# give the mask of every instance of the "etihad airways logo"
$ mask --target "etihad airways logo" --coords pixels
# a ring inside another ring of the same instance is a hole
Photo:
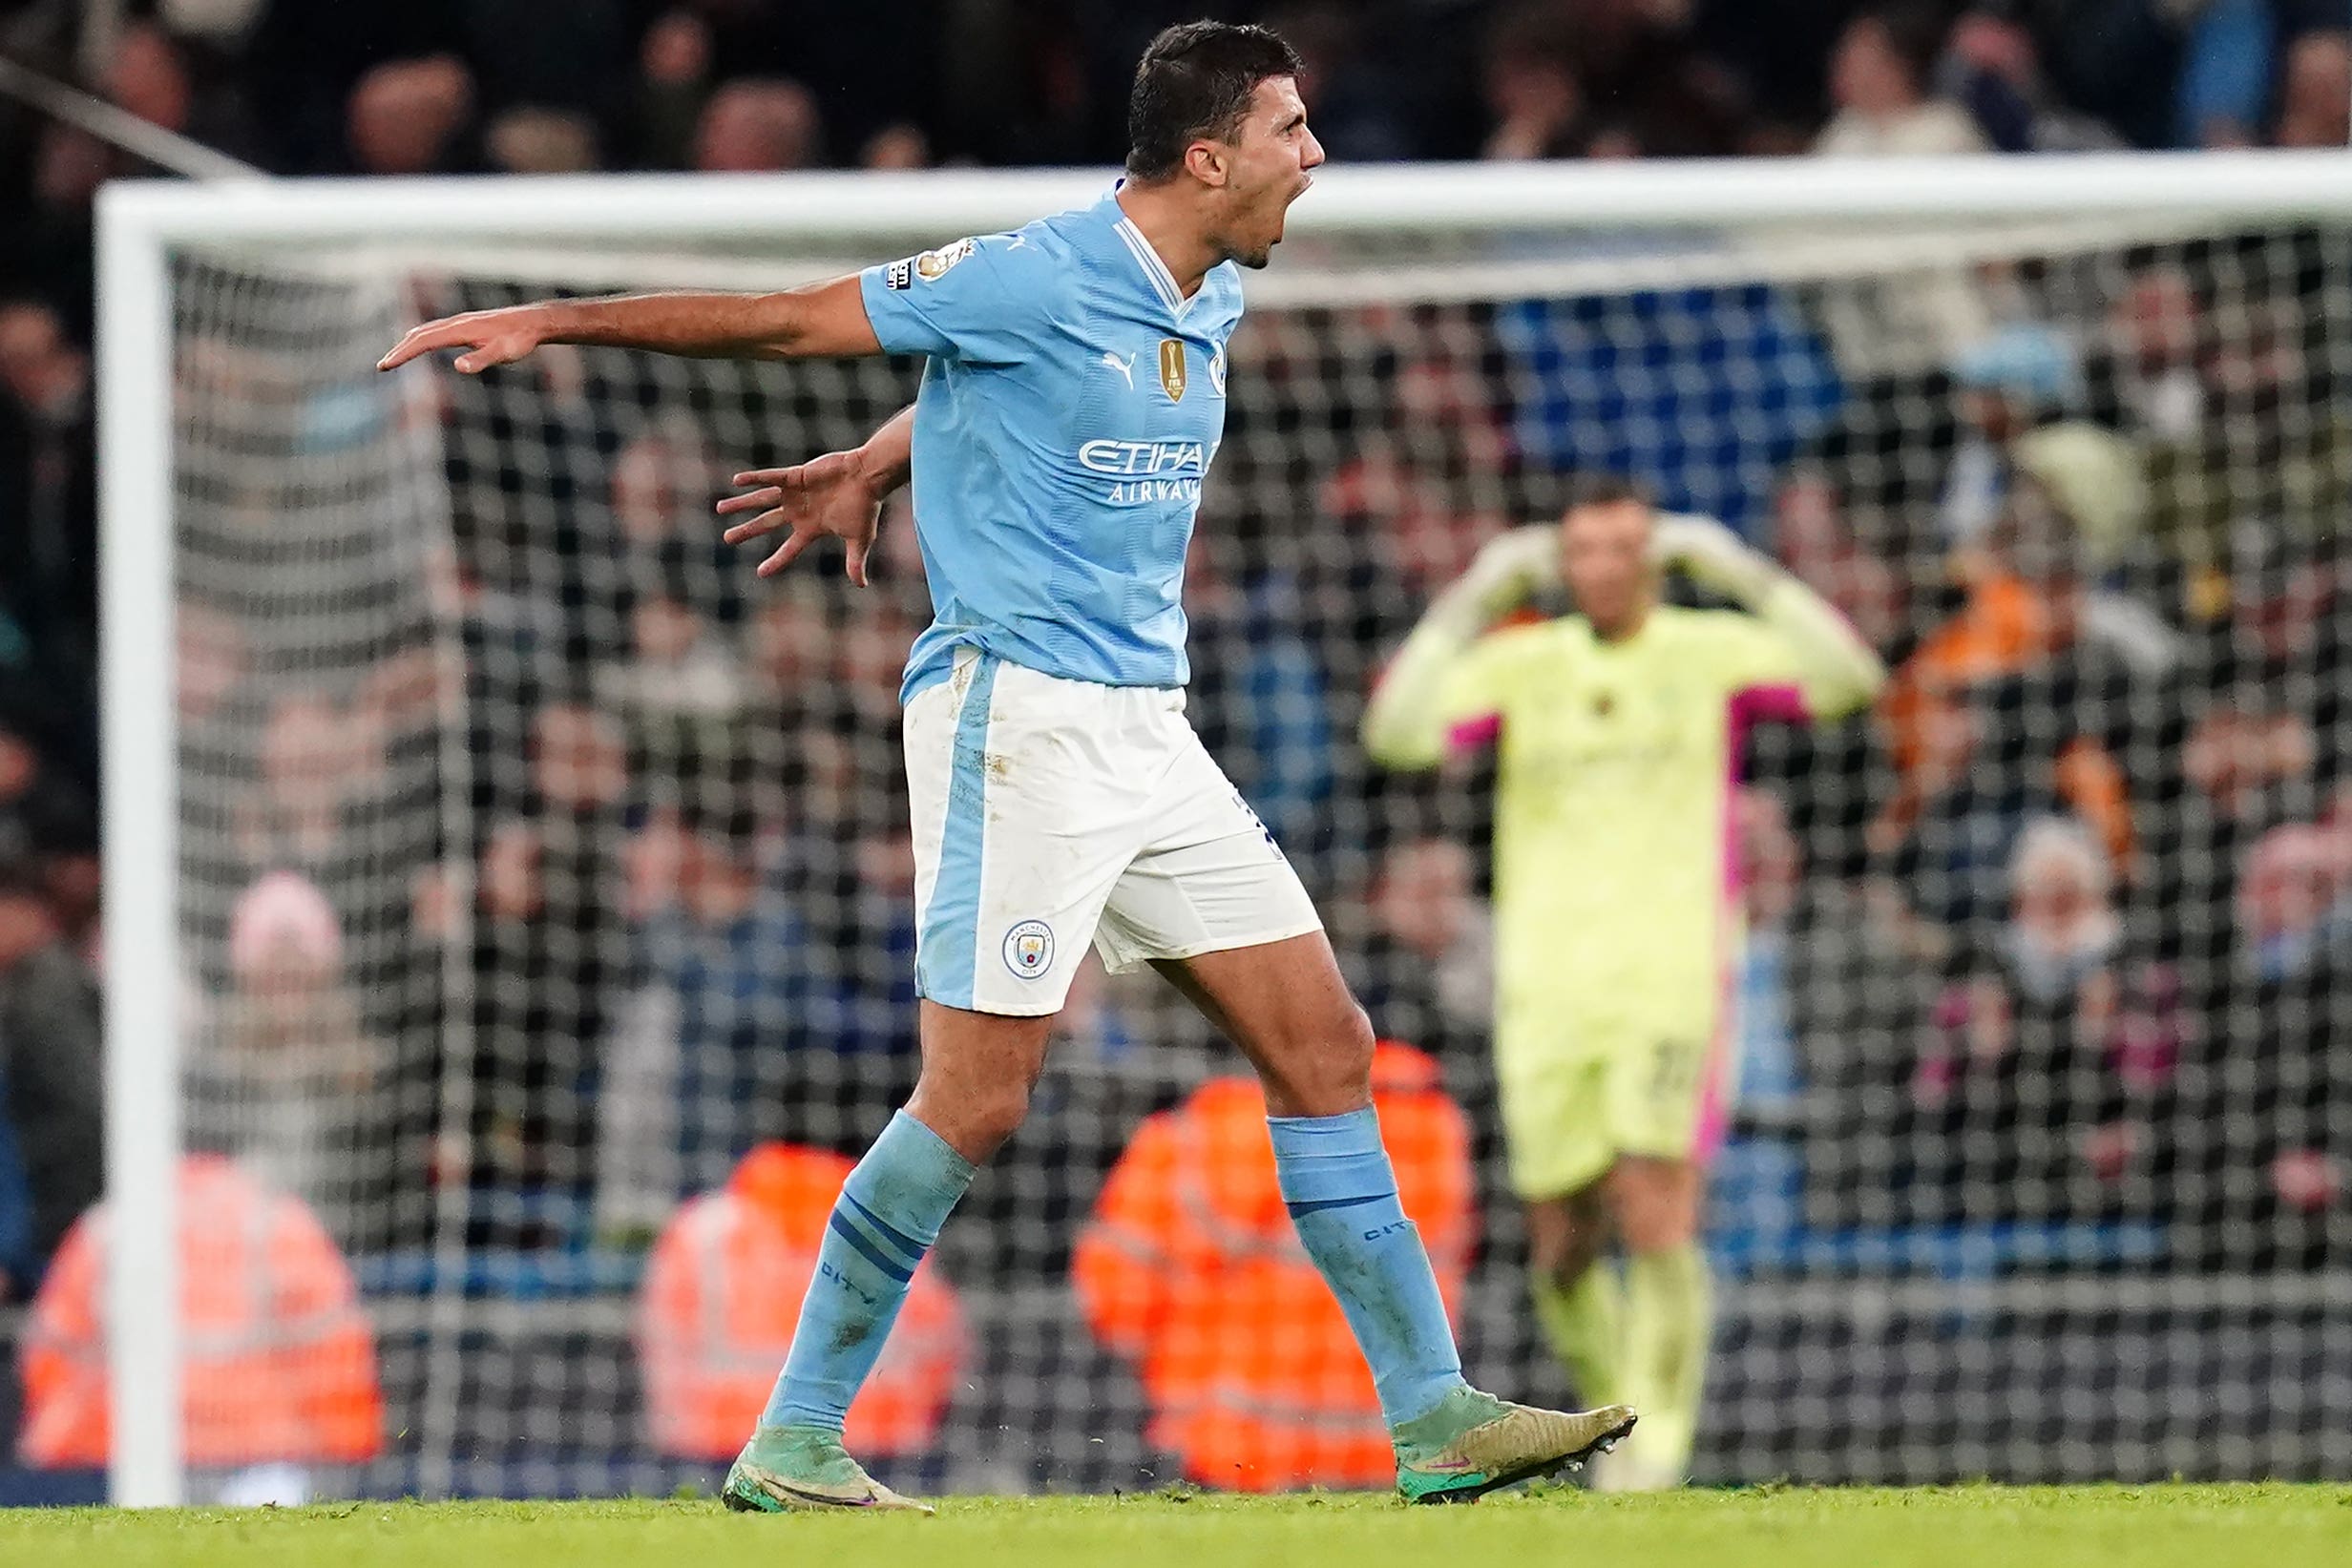
[[[1198,442],[1141,442],[1096,440],[1083,443],[1079,453],[1080,464],[1094,473],[1123,476],[1156,475],[1189,471],[1198,474],[1206,466],[1205,446]]]
[[[1114,478],[1103,499],[1114,504],[1199,500],[1203,474],[1208,459],[1208,448],[1202,442],[1092,440],[1082,445],[1078,460],[1087,471]]]

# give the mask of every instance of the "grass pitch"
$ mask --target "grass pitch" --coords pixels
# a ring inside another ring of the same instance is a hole
[[[822,1564],[1003,1565],[1007,1568],[1183,1568],[1333,1563],[1342,1568],[1533,1568],[1557,1562],[1614,1568],[2216,1568],[2352,1564],[2352,1486],[2258,1485],[2074,1488],[1767,1489],[1608,1498],[1564,1487],[1492,1498],[1473,1508],[1413,1509],[1373,1496],[953,1499],[934,1516],[737,1516],[711,1501],[333,1505],[296,1510],[119,1513],[103,1510],[0,1512],[0,1564],[51,1568],[415,1568],[451,1563],[474,1568],[777,1568]]]

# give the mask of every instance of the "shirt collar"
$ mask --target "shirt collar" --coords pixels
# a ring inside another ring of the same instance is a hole
[[[1119,179],[1098,205],[1160,298],[1177,317],[1182,318],[1206,292],[1206,281],[1187,300],[1160,255],[1119,204],[1116,196],[1126,180]]]

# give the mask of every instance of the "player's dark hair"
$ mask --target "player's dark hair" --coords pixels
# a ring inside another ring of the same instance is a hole
[[[1653,498],[1646,487],[1628,477],[1616,473],[1595,472],[1576,475],[1567,482],[1561,515],[1586,508],[1633,502],[1648,508],[1654,506]]]
[[[1249,107],[1258,84],[1268,78],[1297,75],[1302,68],[1298,54],[1279,35],[1260,27],[1204,20],[1166,28],[1152,40],[1138,65],[1130,100],[1127,175],[1145,183],[1169,178],[1182,168],[1186,148],[1197,138],[1229,139]]]

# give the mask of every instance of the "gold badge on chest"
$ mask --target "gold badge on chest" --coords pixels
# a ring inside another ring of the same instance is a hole
[[[1185,345],[1181,339],[1167,338],[1160,341],[1158,361],[1161,383],[1171,402],[1181,402],[1187,385]]]

